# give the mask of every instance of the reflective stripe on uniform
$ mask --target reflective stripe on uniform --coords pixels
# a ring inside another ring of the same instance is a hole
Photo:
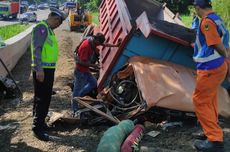
[[[42,62],[42,66],[49,66],[47,67],[52,66],[56,66],[56,63],[48,63]]]
[[[193,57],[193,58],[195,62],[199,62],[202,63],[211,61],[220,57],[221,57],[217,51],[215,50],[214,49],[214,54],[213,54],[209,56],[204,58],[205,57],[198,58],[200,57]]]
[[[193,58],[195,62],[203,63],[211,61],[219,58],[222,57],[214,48],[207,46],[206,41],[204,36],[200,30],[200,28],[197,32],[195,44],[195,50]],[[219,33],[223,44],[225,44],[225,41],[224,43],[227,33],[228,35],[227,31],[224,26],[222,21],[216,17],[218,17],[219,16],[215,16],[215,13],[213,18],[213,14],[210,15],[209,14],[207,18],[211,19],[216,24],[218,32]]]
[[[223,24],[222,21],[218,20],[214,20],[214,21],[218,26],[221,30],[223,35],[225,35],[226,33],[226,32],[222,25]],[[222,43],[224,40],[224,36],[222,36],[221,41],[222,39]]]
[[[57,40],[54,33],[49,27],[47,23],[43,21],[42,21],[38,24],[44,24],[47,29],[48,34],[43,46],[41,56],[41,64],[42,68],[55,68],[58,57],[58,47]],[[31,43],[32,62],[32,67],[35,67],[36,65],[34,61],[34,50],[33,43]]]

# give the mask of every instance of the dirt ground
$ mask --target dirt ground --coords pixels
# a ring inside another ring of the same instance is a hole
[[[56,152],[71,152],[75,151],[80,152],[94,152],[104,132],[109,126],[104,126],[102,125],[98,126],[64,125],[59,127],[57,131],[50,132],[51,135],[54,135],[59,138],[55,141],[46,142],[40,141],[33,136],[31,128],[32,120],[33,90],[30,67],[30,52],[29,49],[21,59],[13,71],[13,75],[18,82],[23,94],[23,101],[19,106],[15,100],[10,100],[4,101],[0,106],[0,151],[5,152],[11,152],[15,151],[20,152],[37,152],[41,151]],[[50,111],[54,111],[63,113],[70,111],[71,88],[67,85],[73,78],[74,61],[73,60],[72,51],[79,42],[81,34],[73,32],[70,33],[64,26],[58,28],[55,32],[58,38],[60,50],[59,56],[59,60],[56,72],[54,90],[58,93],[51,97],[52,99],[50,107]],[[175,151],[180,152],[194,152],[192,145],[194,138],[192,137],[192,133],[200,131],[200,127],[196,124],[196,119],[187,119],[191,117],[186,117],[182,119],[175,120],[182,122],[183,126],[177,126],[164,130],[155,123],[150,123],[144,132],[147,133],[152,130],[161,132],[160,134],[154,138],[145,134],[141,142],[141,146],[148,148],[150,152],[171,152]],[[230,152],[230,124],[228,120],[222,119],[221,124],[224,129],[225,139],[225,148],[226,152]]]

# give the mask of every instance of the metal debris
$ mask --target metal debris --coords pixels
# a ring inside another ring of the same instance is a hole
[[[160,134],[160,132],[158,131],[151,131],[146,134],[154,138]]]
[[[162,128],[162,130],[166,130],[170,128],[173,128],[177,126],[182,127],[183,125],[183,123],[181,122],[171,122],[163,121],[160,125]]]
[[[12,82],[14,81],[8,78],[5,78],[0,76],[0,100],[4,98],[8,98],[17,97],[17,88],[14,82]]]
[[[11,124],[4,125],[0,125],[0,131],[7,130],[13,130],[17,128],[17,124],[15,123],[9,123]]]

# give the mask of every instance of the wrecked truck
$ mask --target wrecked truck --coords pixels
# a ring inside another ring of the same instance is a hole
[[[105,118],[117,123],[121,120],[133,117],[145,112],[154,107],[158,107],[163,108],[187,112],[194,112],[194,108],[192,102],[192,94],[195,87],[196,77],[195,64],[193,60],[193,44],[195,40],[195,32],[185,27],[180,19],[171,12],[166,6],[166,4],[162,4],[154,0],[119,0],[102,0],[99,10],[100,14],[99,19],[100,23],[99,27],[95,27],[90,31],[94,33],[101,32],[106,36],[106,42],[116,43],[122,38],[122,42],[119,48],[114,48],[100,47],[100,61],[101,68],[99,72],[98,83],[98,89],[99,93],[96,99],[86,97],[80,98],[75,98],[76,102],[88,109],[92,110],[101,116],[101,119]],[[225,117],[230,117],[230,103],[228,91],[229,89],[229,83],[226,81],[219,89],[218,99],[219,103],[219,114]],[[80,113],[88,110],[79,110]],[[95,121],[100,119],[94,118]]]

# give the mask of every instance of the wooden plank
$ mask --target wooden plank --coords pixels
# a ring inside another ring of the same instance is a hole
[[[88,108],[100,115],[113,122],[117,124],[120,122],[119,120],[114,118],[115,117],[110,116],[107,114],[95,108],[87,103],[81,100],[83,99],[84,101],[84,98],[81,98],[77,97],[73,99],[75,100],[75,101]]]
[[[178,151],[163,148],[155,147],[151,147],[141,146],[140,152],[176,152]]]

